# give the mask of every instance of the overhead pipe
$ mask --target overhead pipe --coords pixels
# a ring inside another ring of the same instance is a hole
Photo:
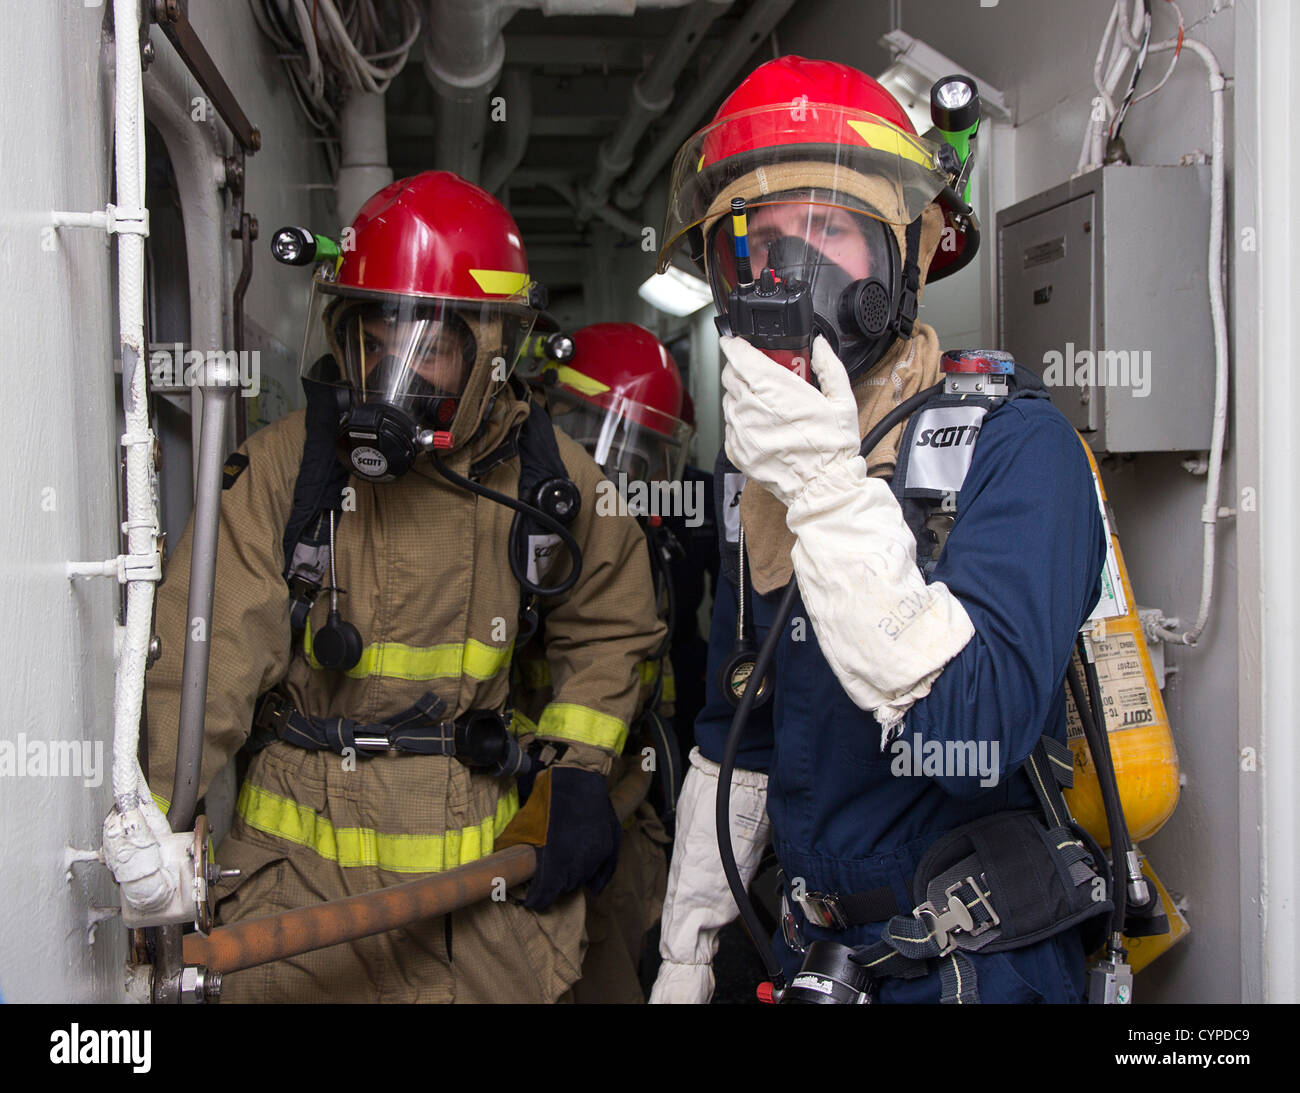
[[[438,95],[436,115],[435,167],[452,171],[475,183],[479,181],[482,150],[488,119],[488,97],[502,70],[505,51],[502,29],[514,11],[496,0],[431,0],[429,19],[430,32],[424,48],[423,60],[427,77]]]
[[[491,193],[498,193],[524,157],[532,127],[532,93],[531,78],[527,69],[517,66],[510,66],[504,71],[500,90],[506,106],[503,139],[500,146],[487,160],[483,169],[482,187]]]
[[[202,965],[210,973],[225,974],[407,926],[418,921],[448,914],[490,897],[502,878],[509,889],[533,877],[537,860],[536,849],[527,845],[515,845],[463,866],[423,878],[353,896],[238,922],[215,929],[206,936],[192,933],[184,938],[183,952],[185,965]],[[628,820],[645,797],[651,785],[653,775],[636,767],[611,791],[611,803],[621,823]]]
[[[671,33],[649,66],[633,84],[630,106],[615,131],[601,144],[596,157],[596,169],[587,185],[578,194],[577,220],[584,224],[598,208],[606,204],[612,183],[631,167],[636,146],[648,128],[671,104],[676,80],[697,49],[700,42],[713,22],[730,8],[732,0],[697,0],[678,19]]]
[[[644,229],[643,225],[608,204],[604,203],[591,209],[591,213],[618,230],[632,237],[640,237]],[[571,183],[555,179],[545,179],[540,184],[558,195],[576,211],[579,199],[576,189]]]
[[[794,0],[756,0],[755,4],[725,41],[711,62],[709,69],[687,101],[676,112],[677,121],[662,133],[637,168],[615,195],[615,202],[621,209],[634,209],[640,205],[650,184],[687,138],[700,127],[703,117],[733,82],[737,73],[763,39],[767,37],[793,5]]]
[[[392,183],[394,175],[388,161],[384,94],[352,91],[344,102],[340,117],[340,164],[336,180],[336,200],[339,224],[350,224],[364,202],[372,195]]]
[[[429,35],[424,48],[423,61],[427,77],[438,95],[435,165],[478,183],[481,179],[483,146],[489,117],[489,96],[502,71],[505,53],[503,29],[513,14],[522,9],[541,10],[545,16],[631,16],[638,8],[637,0],[429,0]],[[642,8],[678,8],[693,0],[640,0]]]

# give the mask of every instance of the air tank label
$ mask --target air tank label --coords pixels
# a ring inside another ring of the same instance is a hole
[[[1112,630],[1105,638],[1092,638],[1106,730],[1110,733],[1153,725],[1157,719],[1157,713],[1143,665],[1137,636],[1129,632]],[[1068,735],[1071,740],[1083,739],[1083,730],[1072,696],[1066,689]],[[1075,665],[1083,679],[1076,652]]]
[[[905,489],[945,492],[956,492],[960,490],[970,466],[975,444],[987,406],[945,406],[922,411],[913,433],[912,449],[909,454]]]

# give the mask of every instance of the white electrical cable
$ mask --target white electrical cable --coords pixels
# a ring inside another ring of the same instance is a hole
[[[1202,510],[1203,541],[1201,593],[1196,623],[1188,630],[1179,630],[1170,625],[1174,621],[1162,616],[1148,625],[1147,635],[1174,644],[1195,645],[1207,625],[1213,597],[1223,453],[1226,431],[1229,376],[1228,344],[1223,285],[1223,248],[1225,208],[1224,116],[1223,99],[1225,82],[1217,57],[1207,45],[1194,39],[1182,37],[1182,47],[1196,53],[1206,67],[1212,106],[1211,135],[1211,214],[1208,253],[1208,279],[1215,354],[1215,401],[1205,500]],[[1161,52],[1178,48],[1179,37],[1149,44],[1147,52]],[[1126,45],[1137,46],[1122,19],[1119,24]]]
[[[158,517],[151,473],[152,441],[147,403],[144,334],[144,236],[130,232],[118,234],[119,324],[124,368],[132,362],[124,405],[126,458],[127,558],[137,563],[136,574],[151,568],[156,559]],[[137,756],[139,727],[148,646],[151,637],[154,579],[128,579],[125,634],[117,665],[114,706],[113,792],[118,811],[124,813],[137,806],[144,780]],[[115,54],[115,164],[117,207],[130,211],[143,210],[145,187],[144,113],[137,28],[140,0],[114,0]]]
[[[262,6],[267,0],[249,0],[258,26],[284,60],[297,101],[313,127],[321,131],[335,130],[339,122],[338,103],[351,92],[382,94],[405,65],[423,27],[423,18],[416,0],[397,0],[400,14],[400,39],[393,44],[384,40],[383,21],[371,0],[354,0],[342,13],[334,0],[289,0],[278,10],[297,27],[297,41],[285,36],[286,28],[277,29]]]
[[[1126,0],[1116,0],[1101,38],[1093,69],[1093,81],[1098,94],[1085,129],[1075,175],[1082,174],[1102,165],[1105,148],[1105,135],[1116,110],[1113,98],[1113,92],[1127,65],[1130,52],[1115,32],[1116,27],[1127,18]],[[1134,27],[1134,35],[1141,28],[1140,18]]]
[[[1145,99],[1150,97],[1164,87],[1174,70],[1181,55],[1181,47],[1176,47],[1170,63],[1162,79],[1151,89],[1134,98],[1131,105],[1135,105]],[[1171,4],[1178,16],[1179,27],[1178,40],[1183,37],[1185,24],[1182,10],[1175,0],[1166,0]]]

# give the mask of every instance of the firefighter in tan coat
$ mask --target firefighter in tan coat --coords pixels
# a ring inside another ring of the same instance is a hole
[[[536,312],[518,228],[492,196],[447,172],[430,172],[394,183],[370,199],[354,221],[355,247],[316,278],[302,365],[309,407],[256,433],[226,467],[211,632],[211,659],[200,792],[242,746],[254,751],[238,799],[233,829],[216,856],[241,874],[217,890],[219,923],[258,916],[387,886],[482,858],[524,828],[540,835],[537,873],[526,890],[409,927],[227,976],[223,998],[242,1001],[551,1002],[578,980],[584,947],[584,884],[599,890],[615,868],[620,832],[605,783],[637,708],[640,666],[661,644],[644,537],[633,518],[597,513],[596,487],[604,478],[590,458],[515,394],[507,377]],[[167,651],[148,676],[149,781],[160,798],[171,794],[180,698],[181,656]],[[510,667],[513,649],[541,617],[553,694],[527,735],[511,716]],[[176,549],[157,606],[163,650],[182,650],[191,544],[188,529]],[[557,545],[544,566],[534,546]],[[532,791],[521,815],[519,785]]]
[[[692,429],[680,418],[685,391],[678,367],[664,345],[648,330],[633,323],[610,322],[590,325],[574,332],[572,355],[548,367],[542,387],[554,425],[583,446],[607,477],[600,504],[623,507],[643,521],[654,574],[656,604],[670,631],[673,626],[674,609],[669,561],[682,550],[661,518],[687,514],[666,509],[683,507],[682,471]],[[618,867],[609,885],[589,903],[587,924],[590,943],[573,999],[580,1003],[643,1003],[640,973],[646,935],[659,919],[667,880],[666,846],[670,839],[652,803],[647,801],[626,821]],[[682,756],[671,728],[675,690],[667,638],[642,667],[642,700],[631,740],[613,778],[636,766],[656,771],[658,804],[666,818],[673,812]],[[547,661],[531,646],[516,661],[521,680],[520,706],[531,711],[550,697]]]

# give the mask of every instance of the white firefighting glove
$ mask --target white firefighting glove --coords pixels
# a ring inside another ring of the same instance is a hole
[[[975,631],[962,605],[941,582],[926,584],[915,563],[915,540],[886,481],[866,476],[866,462],[858,453],[860,442],[856,402],[845,369],[823,338],[815,339],[811,363],[820,391],[739,338],[723,337],[720,344],[729,362],[723,373],[727,456],[749,479],[762,485],[787,506],[787,525],[797,538],[791,555],[800,592],[826,660],[855,705],[874,712],[884,740],[914,702],[928,694],[938,673],[969,641]]]
[[[696,747],[690,754],[690,766],[678,799],[674,848],[662,914],[660,951],[663,961],[649,999],[650,1003],[707,1004],[712,996],[716,980],[710,963],[718,950],[718,931],[739,913],[724,874],[717,845],[715,815],[719,765],[705,759]],[[741,878],[747,887],[757,870],[768,837],[769,825],[765,812],[768,775],[738,768],[733,774],[730,803],[732,845]]]

